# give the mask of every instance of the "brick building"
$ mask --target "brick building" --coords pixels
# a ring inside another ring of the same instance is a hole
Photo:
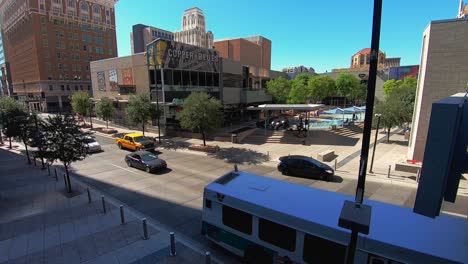
[[[69,111],[71,94],[76,91],[83,90],[91,92],[90,61],[103,59],[117,56],[114,6],[117,0],[0,0],[0,19],[4,35],[3,41],[5,52],[9,61],[10,65],[13,94],[18,100],[25,101],[31,109],[47,112]]]
[[[332,69],[332,72],[340,72],[363,71],[368,71],[370,62],[371,52],[371,48],[365,48],[351,56],[351,61],[350,68]],[[388,69],[391,67],[396,67],[400,66],[400,62],[401,58],[398,57],[394,58],[387,58],[385,53],[379,50],[378,59],[378,70]]]

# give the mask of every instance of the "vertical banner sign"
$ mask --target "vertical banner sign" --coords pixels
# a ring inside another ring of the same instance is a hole
[[[112,91],[117,91],[118,79],[117,71],[116,69],[112,69],[107,73],[109,73],[109,77],[110,89]]]
[[[97,77],[98,89],[101,91],[106,91],[105,77],[105,73],[104,71],[100,71],[98,72],[97,73]]]
[[[133,78],[132,69],[130,68],[126,69],[123,69],[122,72],[123,85],[133,85]]]

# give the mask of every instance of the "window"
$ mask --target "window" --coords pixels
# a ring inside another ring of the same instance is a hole
[[[205,72],[200,72],[198,73],[199,77],[199,85],[202,86],[206,86],[206,79]]]
[[[173,75],[174,83],[173,81],[174,85],[182,85],[182,80],[181,71],[177,70],[174,70]]]
[[[111,39],[108,39],[108,46],[112,46],[112,42],[113,43]]]
[[[307,234],[305,234],[304,241],[303,256],[303,260],[309,263],[344,263],[346,251],[346,246],[337,243],[318,237]]]
[[[80,90],[83,90],[83,85],[80,85]]]
[[[58,59],[62,58],[62,54],[59,52],[57,52],[57,57]]]
[[[59,70],[63,69],[63,64],[59,63],[58,64],[58,68]]]
[[[41,17],[41,24],[45,25],[46,23],[46,17]]]
[[[76,3],[76,0],[67,0],[67,6],[70,8],[75,8],[76,6],[75,7]]]
[[[212,201],[208,199],[206,199],[205,202],[205,207],[208,208],[212,208]]]
[[[87,51],[87,46],[85,45],[83,45],[83,51]]]
[[[47,47],[46,48],[50,45],[48,45],[48,40],[47,39],[43,39],[43,47]]]
[[[41,29],[41,32],[43,35],[47,35],[47,27],[43,26]]]
[[[222,218],[223,224],[229,227],[239,231],[246,234],[252,234],[252,215],[251,215],[247,213],[225,205],[223,205],[222,210]]]
[[[78,92],[78,86],[76,85],[74,87],[76,92],[77,90]]]
[[[261,218],[259,220],[259,238],[264,241],[276,246],[287,250],[292,252],[295,251],[296,243],[296,230],[274,222]],[[316,263],[321,263],[320,261]]]
[[[49,85],[49,91],[53,91],[53,85]]]
[[[167,85],[173,85],[172,70],[168,69],[167,69],[165,70],[164,71],[164,84]]]
[[[198,86],[198,73],[193,71],[191,72],[190,73],[191,80],[191,85],[194,86]]]
[[[206,75],[206,86],[213,86],[213,74],[209,72],[207,72]]]
[[[213,86],[218,87],[219,85],[219,73],[214,73],[213,76]]]
[[[182,83],[185,87],[186,86],[190,85],[190,75],[189,71],[182,71]]]
[[[87,87],[88,90],[91,90],[91,86],[89,84]]]
[[[69,91],[70,90],[70,86],[68,85],[66,85],[66,89]]]
[[[111,49],[108,50],[108,55],[112,56],[113,54],[113,50]]]
[[[60,85],[62,91],[66,90],[65,89],[65,86],[64,85]],[[61,76],[61,75],[60,74],[60,76]]]

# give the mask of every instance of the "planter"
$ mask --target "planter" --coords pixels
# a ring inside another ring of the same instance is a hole
[[[209,145],[205,146],[201,145],[193,144],[188,147],[189,150],[199,151],[209,153],[215,153],[220,150],[219,146],[213,146]]]
[[[113,134],[118,133],[118,130],[114,129],[110,129],[104,128],[99,132],[107,134]]]

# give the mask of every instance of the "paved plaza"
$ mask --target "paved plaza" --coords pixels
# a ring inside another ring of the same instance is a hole
[[[0,220],[2,230],[12,226],[14,221],[30,221],[28,214],[32,216],[54,213],[56,218],[71,224],[75,233],[71,238],[77,261],[101,263],[105,260],[111,263],[133,262],[148,263],[154,260],[184,263],[184,256],[192,263],[203,261],[203,253],[208,250],[219,263],[238,263],[240,259],[208,241],[200,233],[204,186],[231,170],[235,163],[242,170],[304,185],[354,196],[357,182],[357,164],[359,164],[360,136],[356,133],[347,136],[356,138],[356,144],[349,146],[341,146],[336,142],[330,143],[325,136],[329,133],[310,131],[328,143],[308,145],[296,144],[233,144],[229,142],[207,142],[221,146],[221,150],[213,155],[186,150],[189,144],[202,142],[198,140],[179,138],[165,139],[158,147],[159,156],[168,162],[168,170],[151,174],[127,166],[123,158],[129,151],[118,149],[112,136],[96,133],[96,138],[102,146],[103,152],[90,155],[85,160],[72,164],[72,176],[75,196],[68,197],[64,191],[63,179],[59,177],[58,182],[46,172],[25,164],[25,156],[13,155],[2,162],[2,171],[8,168],[1,180],[27,188],[26,198],[21,197],[24,191],[2,192],[1,206],[7,206],[9,199],[18,199],[21,206],[9,206],[10,219],[6,216]],[[384,143],[385,135],[380,135],[376,153],[374,172],[367,177],[365,198],[407,207],[413,207],[417,188],[417,182],[414,174],[391,171],[391,176],[387,175],[388,165],[401,160],[406,154],[402,136],[393,131],[391,144]],[[290,154],[302,154],[314,157],[321,151],[332,147],[338,156],[336,175],[333,182],[298,178],[281,175],[276,168],[278,156]],[[8,258],[0,259],[0,263],[12,260],[23,261],[37,253],[37,248],[29,252],[28,242],[21,242],[26,249],[19,253],[11,252],[12,239],[23,236],[27,239],[36,235],[36,229],[2,239],[0,249],[8,253]],[[456,204],[444,203],[442,211],[457,216],[467,217],[468,197],[466,180],[462,180]],[[60,250],[62,257],[68,252],[66,237],[58,250],[39,244],[42,260]],[[169,258],[169,231],[177,232],[178,252],[185,252]],[[141,239],[141,220],[144,216],[152,225],[150,241]],[[117,229],[120,233],[115,243],[104,242],[107,251],[98,249],[97,243],[107,234],[114,234]],[[103,195],[113,203],[108,214],[103,214],[98,198]],[[116,205],[123,205],[128,211],[128,223],[124,226],[120,225],[119,211]],[[80,245],[92,237],[95,244],[94,250],[85,248],[80,251]],[[44,230],[48,229],[47,217],[41,216],[38,224]],[[86,186],[92,189],[93,203],[87,204]],[[99,220],[102,224],[99,229],[83,227]],[[119,255],[132,248],[130,256]],[[25,174],[32,179],[23,180]],[[332,133],[348,133],[345,131],[336,131]],[[61,230],[62,222],[55,229]],[[44,237],[45,231],[38,231]],[[157,136],[149,132],[147,136]]]

